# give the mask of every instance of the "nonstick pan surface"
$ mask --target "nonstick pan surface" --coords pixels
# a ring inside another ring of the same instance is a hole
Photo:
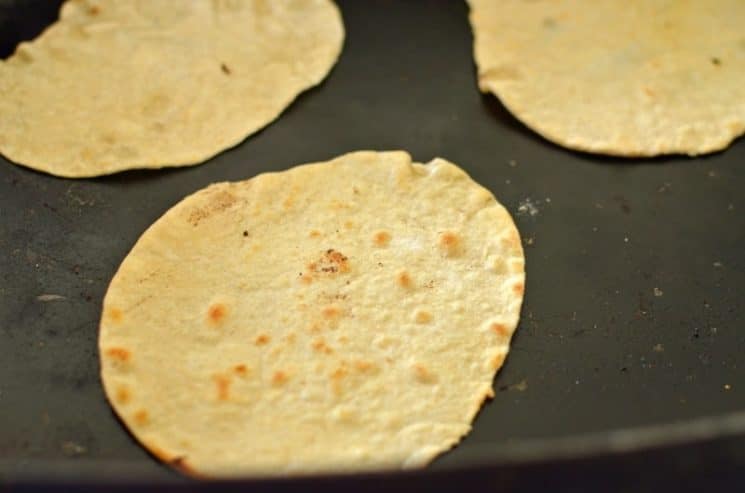
[[[419,162],[440,156],[456,162],[490,190],[511,211],[522,234],[527,260],[527,289],[521,322],[506,364],[495,381],[496,396],[482,410],[466,440],[422,472],[355,478],[357,486],[390,480],[394,488],[426,481],[429,486],[458,485],[469,479],[509,487],[535,479],[534,472],[568,482],[566,471],[581,470],[585,482],[613,472],[626,481],[639,471],[705,471],[745,466],[745,376],[743,301],[745,278],[745,142],[742,138],[722,153],[700,158],[673,157],[637,160],[602,157],[568,151],[545,141],[516,121],[493,96],[477,92],[466,3],[458,0],[378,1],[339,0],[348,36],[339,62],[324,84],[302,95],[279,119],[259,133],[198,167],[157,171],[132,171],[98,179],[66,180],[31,171],[0,159],[0,482],[21,487],[60,478],[96,486],[152,481],[175,488],[196,487],[150,457],[128,434],[107,405],[98,376],[97,329],[102,297],[117,267],[142,232],[180,198],[216,181],[236,180],[361,149],[405,149]],[[0,1],[0,56],[7,56],[21,39],[31,39],[56,17],[59,1]],[[251,483],[255,487],[302,488],[301,482]],[[350,478],[313,484],[341,488]]]

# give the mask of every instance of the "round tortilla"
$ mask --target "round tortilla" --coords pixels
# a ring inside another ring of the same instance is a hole
[[[332,68],[341,50],[345,30],[338,10],[331,0],[69,0],[61,7],[60,18],[32,43],[21,43],[12,57],[0,64],[0,153],[16,163],[59,176],[75,178],[103,175],[135,168],[156,168],[197,164],[234,145],[274,120],[301,92],[319,83]]]
[[[494,93],[516,118],[550,141],[569,148],[596,153],[624,156],[651,156],[665,154],[699,155],[723,149],[745,130],[745,2],[738,0],[685,1],[657,0],[638,1],[602,0],[589,3],[581,0],[469,0],[471,22],[475,37],[474,49],[481,91]]]
[[[323,163],[305,165],[235,183],[218,183],[191,195],[172,208],[144,233],[115,274],[104,300],[99,342],[104,390],[114,409],[136,438],[157,457],[191,474],[211,476],[420,467],[457,443],[469,428],[484,399],[493,395],[492,380],[508,352],[510,339],[517,325],[524,287],[524,259],[519,235],[508,212],[483,188],[452,163],[437,158],[426,165],[414,163],[406,152],[357,152]]]

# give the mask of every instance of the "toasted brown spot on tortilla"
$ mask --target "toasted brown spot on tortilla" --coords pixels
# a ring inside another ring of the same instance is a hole
[[[352,221],[345,221],[344,226],[346,229],[350,229],[354,228],[355,225],[354,224]]]
[[[234,372],[239,375],[242,376],[247,376],[249,372],[247,365],[243,364],[238,364],[233,367]]]
[[[508,336],[509,332],[508,328],[504,325],[500,323],[492,323],[490,327],[492,331],[494,331],[497,335],[502,336]]]
[[[384,231],[377,231],[373,236],[373,242],[376,246],[381,247],[387,246],[391,240],[391,236],[388,232]]]
[[[417,380],[423,383],[430,383],[434,381],[434,376],[430,370],[426,368],[423,364],[419,363],[413,363],[412,367],[415,376]]]
[[[342,362],[339,367],[336,368],[331,374],[331,379],[334,380],[338,380],[343,378],[347,376],[348,375],[348,371],[346,363]]]
[[[331,372],[330,377],[332,388],[335,394],[341,394],[342,388],[343,380],[347,377],[349,372],[346,364],[342,362],[342,364]]]
[[[461,241],[459,236],[451,231],[446,231],[441,233],[438,241],[438,245],[443,253],[448,257],[452,257],[458,254],[460,250],[460,245]]]
[[[90,7],[89,6],[88,12],[91,16],[95,16],[99,14],[100,13],[100,9],[98,6],[94,5]]]
[[[495,356],[494,356],[491,361],[491,366],[494,370],[498,369],[502,366],[504,362],[505,356],[504,354],[499,354]]]
[[[115,307],[112,307],[107,310],[108,319],[114,323],[118,323],[122,321],[123,317],[123,313],[120,309]]]
[[[209,218],[214,214],[226,210],[236,203],[238,199],[231,193],[225,190],[221,190],[216,192],[213,192],[208,203],[203,206],[193,208],[189,214],[187,220],[193,226],[198,226],[200,222]]]
[[[302,277],[308,276],[310,272],[322,275],[333,275],[337,273],[344,273],[349,271],[348,258],[341,253],[333,249],[329,249],[324,252],[320,258],[313,262],[309,262],[306,266],[308,273],[301,273]]]
[[[279,386],[285,384],[289,379],[289,375],[283,371],[280,370],[275,372],[272,377],[272,384],[276,386]]]
[[[231,74],[231,70],[230,69],[225,63],[221,63],[220,67],[222,72],[227,75],[229,75]]]
[[[349,269],[348,262],[348,258],[341,253],[332,249],[328,249],[325,254],[326,258],[332,263],[337,265],[339,272],[347,272]]]
[[[227,314],[227,308],[224,304],[220,303],[215,303],[209,307],[207,313],[208,323],[213,326],[217,326],[221,324]]]
[[[313,277],[311,274],[307,273],[300,273],[299,276],[300,280],[305,284],[309,284],[313,282]]]
[[[321,309],[322,316],[330,319],[339,317],[342,313],[341,308],[336,305],[329,305]]]
[[[134,422],[139,425],[142,426],[148,424],[149,420],[149,416],[147,411],[143,409],[141,409],[134,413],[133,418]]]
[[[397,274],[396,279],[397,284],[402,287],[406,288],[410,288],[413,284],[411,276],[406,271],[402,271]]]
[[[121,404],[127,404],[131,399],[131,392],[127,386],[122,385],[117,388],[115,396],[116,401]]]
[[[170,460],[170,464],[175,468],[186,474],[197,477],[201,477],[203,476],[193,469],[193,467],[188,464],[185,456],[179,456],[181,457],[176,457]]]
[[[374,364],[371,362],[364,360],[356,360],[354,363],[356,369],[362,372],[364,372],[370,370],[374,368]]]
[[[254,342],[256,346],[267,345],[270,341],[270,336],[266,334],[259,334],[256,338]]]
[[[524,293],[524,284],[519,282],[513,285],[513,290],[516,294],[521,295]]]
[[[438,243],[441,249],[449,256],[454,255],[457,251],[459,247],[460,241],[459,237],[454,232],[447,231],[440,234],[439,238]]]
[[[117,347],[112,347],[106,350],[106,354],[112,359],[119,361],[123,363],[129,362],[131,358],[131,352],[125,348]]]
[[[213,375],[213,380],[216,386],[218,400],[229,400],[229,389],[231,384],[231,380],[227,375],[219,374]]]
[[[329,346],[326,343],[322,338],[317,338],[319,339],[314,340],[312,344],[313,349],[318,352],[323,352],[321,353],[329,354],[333,353],[333,349]]]
[[[321,236],[321,232],[317,230],[311,230],[309,234],[309,237],[312,238],[317,238]]]
[[[430,322],[433,318],[431,313],[421,310],[419,310],[415,312],[414,318],[416,322],[417,323],[422,324]]]

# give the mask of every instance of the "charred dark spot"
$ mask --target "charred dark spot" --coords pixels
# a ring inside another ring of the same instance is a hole
[[[345,273],[349,271],[348,258],[340,252],[333,249],[327,249],[324,253],[321,258],[314,262],[310,262],[307,266],[309,272],[332,274],[339,272]]]
[[[249,232],[246,230],[244,230],[242,234],[244,236],[242,237],[247,237],[249,236]]]
[[[712,57],[710,60],[712,64],[716,66],[720,66],[721,65],[721,61],[720,59],[716,57]]]
[[[224,74],[229,75],[231,74],[231,70],[230,69],[225,63],[221,63],[221,67],[220,65],[221,70]]]

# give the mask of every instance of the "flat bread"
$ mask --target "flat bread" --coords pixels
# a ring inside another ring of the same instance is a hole
[[[666,154],[699,155],[723,149],[745,131],[745,3],[741,0],[653,0],[637,1],[609,0],[469,0],[480,89],[495,94],[516,118],[550,141],[569,148],[596,153],[624,156],[652,156]]]
[[[13,56],[0,63],[0,153],[16,163],[59,176],[78,178],[109,174],[128,169],[195,165],[234,145],[274,120],[301,92],[319,83],[332,68],[341,50],[344,34],[341,16],[331,0],[68,0],[61,8],[60,19],[34,41],[20,44]]]
[[[489,191],[472,181],[463,170],[442,159],[418,165],[404,152],[357,152],[324,162],[256,176],[248,181],[214,184],[184,199],[154,223],[139,239],[114,276],[104,300],[99,342],[104,390],[114,409],[136,438],[157,457],[189,473],[208,476],[259,475],[423,466],[465,436],[484,399],[492,395],[492,379],[504,360],[519,317],[524,287],[524,260],[519,234],[510,216]]]

